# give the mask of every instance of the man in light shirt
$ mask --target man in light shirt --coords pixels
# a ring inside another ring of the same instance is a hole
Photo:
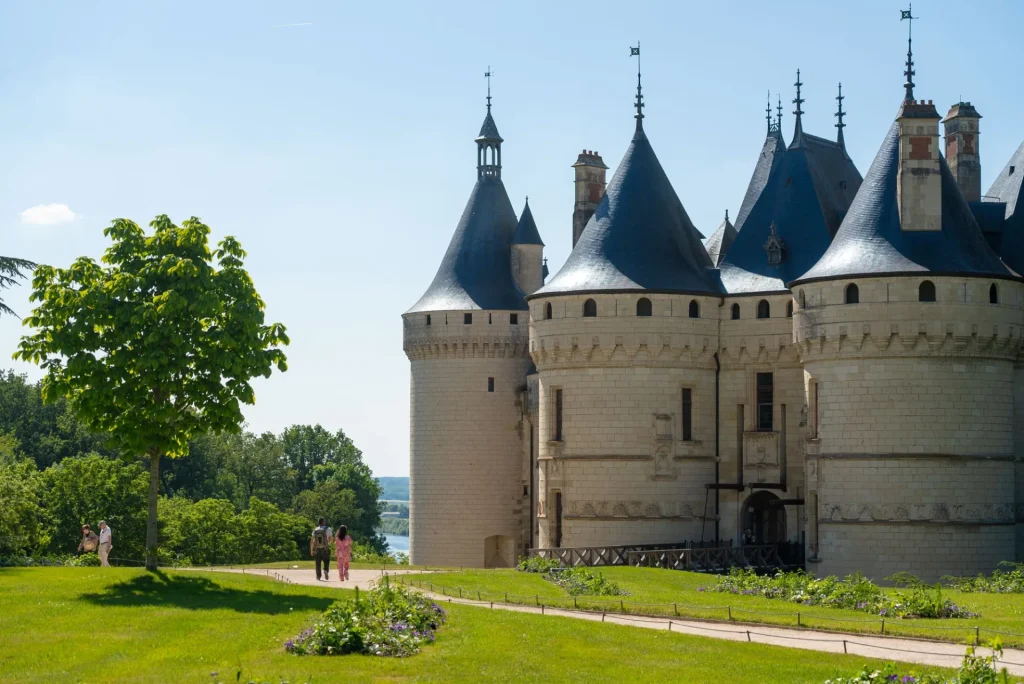
[[[106,522],[102,520],[99,523],[100,530],[98,552],[102,567],[110,567],[108,560],[109,553],[112,549],[112,535],[111,528],[107,526]]]

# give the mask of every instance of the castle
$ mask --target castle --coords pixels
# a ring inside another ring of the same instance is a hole
[[[808,570],[819,575],[859,571],[878,579],[903,569],[932,580],[944,574],[973,574],[1024,556],[1024,286],[1024,143],[982,196],[978,112],[968,101],[954,104],[943,119],[931,101],[915,99],[912,55],[908,49],[905,91],[873,162],[863,178],[844,148],[841,89],[836,140],[804,133],[799,71],[792,140],[785,144],[779,114],[768,113],[767,134],[738,213],[703,243],[646,137],[639,74],[633,139],[607,187],[601,155],[585,150],[576,160],[572,253],[549,280],[540,235],[527,201],[518,219],[502,183],[501,139],[489,103],[477,143],[477,180],[436,276],[421,299],[403,315],[405,350],[411,362],[411,560],[419,564],[507,567],[530,548],[672,543],[700,539],[755,543],[796,542],[805,546]]]

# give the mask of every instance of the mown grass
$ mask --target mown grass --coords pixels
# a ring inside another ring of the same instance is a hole
[[[705,574],[648,568],[608,567],[594,569],[620,585],[630,595],[619,597],[579,597],[575,603],[579,608],[657,615],[676,615],[704,619],[737,621],[797,627],[798,612],[800,626],[849,632],[881,633],[881,618],[865,612],[799,605],[791,602],[728,593],[702,592],[697,588],[717,583],[717,577]],[[885,634],[921,637],[962,643],[973,642],[979,632],[983,644],[998,635],[1007,647],[1024,647],[1024,595],[963,593],[944,589],[943,596],[980,614],[976,619],[885,619]],[[529,603],[543,602],[551,606],[573,607],[575,600],[559,587],[537,574],[505,570],[466,570],[407,578],[426,588],[431,582],[438,591],[445,590],[456,595],[460,587],[465,597],[501,601],[508,593],[510,602]]]
[[[0,569],[0,682],[234,682],[240,672],[240,681],[299,682],[441,681],[448,682],[517,681],[573,682],[590,681],[755,682],[821,682],[837,674],[854,672],[869,659],[717,640],[551,616],[532,615],[451,604],[449,622],[439,633],[436,643],[410,659],[387,659],[364,656],[300,657],[285,653],[282,642],[298,633],[331,602],[348,592],[325,587],[292,585],[254,576],[176,572],[153,574],[131,569],[69,568]]]

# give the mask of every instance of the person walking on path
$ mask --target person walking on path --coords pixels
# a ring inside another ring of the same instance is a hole
[[[310,555],[314,558],[317,581],[321,580],[321,564],[323,567],[323,576],[325,581],[329,581],[329,572],[330,550],[332,536],[332,529],[326,525],[325,518],[321,517],[318,521],[318,525],[313,531],[310,541]]]
[[[109,555],[112,549],[112,533],[111,528],[107,525],[105,521],[101,520],[99,524],[100,529],[98,553],[102,567],[110,567],[108,560]]]
[[[347,533],[347,525],[340,525],[335,540],[336,567],[340,582],[349,580],[349,567],[351,556],[352,539]]]
[[[99,539],[95,532],[93,532],[88,524],[82,526],[82,538],[78,546],[78,552],[80,553],[84,552],[87,553],[92,552],[97,550]]]

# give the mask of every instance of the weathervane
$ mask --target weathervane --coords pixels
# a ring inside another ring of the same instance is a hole
[[[901,20],[908,20],[908,49],[905,74],[906,78],[906,82],[905,87],[906,91],[905,100],[909,102],[914,100],[913,89],[914,85],[913,81],[913,77],[916,73],[913,68],[914,63],[912,57],[912,22],[916,17],[912,17],[912,4],[908,3],[908,10],[901,10]]]
[[[838,88],[838,95],[836,98],[838,105],[838,109],[835,115],[839,121],[835,125],[838,130],[838,141],[843,142],[843,129],[846,125],[843,121],[844,114],[842,107],[842,102],[845,98],[842,94],[842,85],[840,81]]]
[[[490,113],[491,105],[491,77],[493,73],[489,65],[484,75],[487,80],[487,105],[488,113]]]
[[[635,116],[639,128],[644,117],[642,110],[644,106],[642,99],[640,60],[640,44],[638,40],[638,45],[635,47],[630,46],[630,56],[638,56],[638,72],[637,97],[635,105],[637,112]]]

